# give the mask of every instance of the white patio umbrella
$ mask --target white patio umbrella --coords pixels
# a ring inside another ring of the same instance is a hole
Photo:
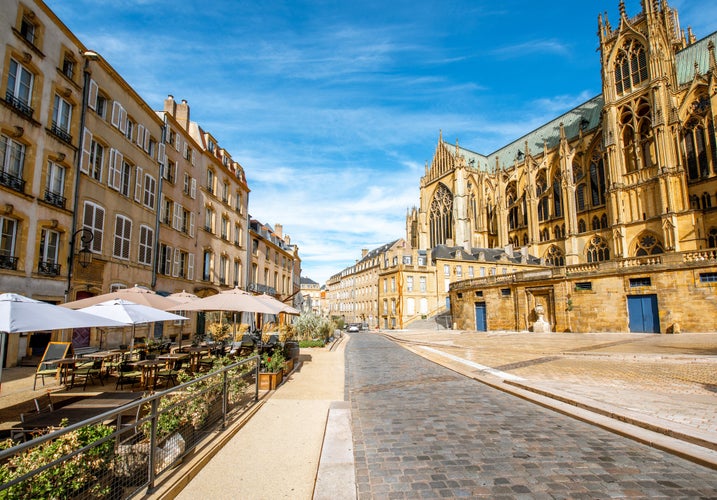
[[[162,296],[151,290],[141,286],[135,285],[134,287],[122,289],[100,295],[62,304],[63,307],[67,307],[71,309],[80,309],[114,299],[120,299],[142,305],[164,310],[177,304],[176,300]]]
[[[44,302],[39,301],[14,293],[0,294],[0,360],[4,359],[5,354],[4,349],[7,333],[15,333],[73,328],[123,326],[123,323],[110,318],[94,316],[79,311],[75,311]],[[0,382],[2,379],[2,363],[0,363]]]
[[[179,304],[182,304],[196,300],[198,300],[200,297],[194,294],[181,290],[183,291],[171,294],[167,297],[175,301]],[[183,328],[183,323],[180,328],[180,332],[178,342],[178,348],[181,348],[182,344]],[[178,309],[181,311],[183,309]]]
[[[202,298],[197,300],[176,305],[167,309],[169,311],[175,310],[190,311],[223,311],[264,313],[275,314],[276,307],[265,302],[259,299],[255,296],[245,291],[235,287],[234,289],[223,291],[218,294]]]
[[[80,311],[84,313],[114,320],[119,322],[123,325],[132,325],[132,348],[133,350],[135,325],[155,322],[159,321],[178,320],[186,320],[186,317],[171,313],[152,307],[134,303],[123,299],[114,299],[81,309]]]
[[[294,315],[300,315],[300,311],[282,302],[267,294],[256,295],[256,298],[270,305],[275,307],[276,311],[274,314],[283,313]]]

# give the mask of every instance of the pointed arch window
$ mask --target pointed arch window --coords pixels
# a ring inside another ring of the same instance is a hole
[[[543,221],[549,218],[549,193],[545,172],[541,171],[538,175],[536,181],[536,194],[538,197],[538,220]]]
[[[654,235],[650,234],[646,234],[639,237],[635,253],[636,256],[642,256],[655,255],[664,253],[664,249],[660,241]]]
[[[711,228],[708,234],[708,247],[711,248],[717,248],[717,228]]]
[[[644,81],[648,79],[648,75],[646,51],[642,44],[635,40],[627,40],[620,49],[616,59],[614,68],[616,89],[618,94],[627,93]]]
[[[433,247],[441,244],[445,244],[447,240],[453,238],[453,222],[452,218],[453,200],[452,192],[444,185],[440,184],[431,202],[430,215],[430,223],[431,245]]]
[[[561,249],[554,245],[550,245],[552,246],[546,251],[545,258],[545,263],[550,266],[561,267],[565,265],[564,255]]]
[[[552,180],[553,196],[553,212],[554,217],[562,217],[562,178],[561,174],[558,170],[554,175]]]
[[[585,233],[586,231],[586,224],[584,220],[583,219],[579,219],[578,224],[578,233]]]
[[[514,182],[510,183],[506,189],[506,199],[508,211],[508,226],[511,231],[517,228],[519,223],[518,213],[519,211],[519,201],[517,197],[516,186]]]
[[[593,207],[605,205],[605,193],[606,189],[605,172],[602,151],[596,148],[592,156],[589,169],[590,177],[591,202]]]
[[[587,261],[591,263],[596,262],[605,261],[610,259],[610,251],[606,241],[602,238],[598,236],[591,238],[586,250],[587,256]]]
[[[684,162],[687,168],[689,180],[697,180],[709,177],[711,172],[717,174],[717,143],[715,142],[714,125],[711,117],[709,99],[705,96],[701,96],[690,105],[690,115],[682,132],[684,148]]]

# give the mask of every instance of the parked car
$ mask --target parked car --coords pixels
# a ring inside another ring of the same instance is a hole
[[[357,325],[353,324],[350,324],[347,330],[349,332],[359,332],[359,328]]]

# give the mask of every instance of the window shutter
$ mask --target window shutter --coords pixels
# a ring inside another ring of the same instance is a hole
[[[136,141],[137,145],[141,147],[143,146],[144,136],[144,126],[140,124],[139,124],[137,128],[137,134]]]
[[[190,195],[192,199],[195,199],[196,197],[196,188],[197,184],[196,183],[196,179],[192,178],[191,181],[191,188]]]
[[[81,162],[80,167],[80,171],[87,174],[89,171],[91,152],[91,147],[93,134],[85,127],[83,134],[83,146]]]
[[[119,122],[119,129],[122,133],[126,133],[127,129],[127,113],[125,109],[120,105]]]
[[[90,79],[89,85],[88,98],[88,107],[93,110],[96,110],[96,105],[98,93],[98,85],[94,80]]]
[[[180,266],[180,249],[175,247],[174,252],[174,265],[172,271],[172,276],[177,278],[179,270]]]
[[[191,154],[191,165],[194,166],[195,166],[195,153],[192,149]]]
[[[177,230],[181,230],[181,215],[182,207],[179,203],[175,203],[174,206],[174,210],[172,227]]]
[[[189,225],[189,233],[190,237],[194,237],[195,233],[195,214],[194,212],[190,212]]]
[[[148,129],[145,128],[144,133],[144,142],[143,147],[145,151],[145,152],[149,152],[150,137],[150,133]]]
[[[163,166],[166,165],[166,147],[164,143],[160,143],[158,146],[158,153],[157,160],[159,164]]]
[[[137,165],[136,170],[136,178],[135,187],[134,200],[139,203],[142,199],[143,187],[143,169]]]
[[[189,254],[188,256],[187,277],[188,280],[193,280],[194,278],[194,254]]]
[[[123,243],[122,258],[129,259],[130,250],[131,242],[131,235],[132,221],[126,218],[124,222],[123,239]]]
[[[149,174],[145,174],[144,199],[144,205],[149,208],[154,209],[155,195],[155,191],[156,183],[154,178]]]
[[[172,266],[172,248],[168,246],[166,248],[166,252],[164,256],[165,272],[166,276],[171,274]]]
[[[98,253],[101,253],[102,249],[103,232],[104,220],[105,212],[103,208],[98,206],[94,206],[94,223],[93,225],[94,229],[93,233],[94,237],[92,241],[92,250]]]
[[[108,168],[108,172],[107,183],[109,187],[113,187],[114,180],[115,164],[115,157],[117,152],[114,148],[110,148],[109,155]]]
[[[120,257],[122,252],[122,246],[123,224],[124,221],[122,217],[118,216],[117,215],[116,219],[113,252],[113,256]]]
[[[120,123],[121,117],[122,107],[119,102],[113,100],[112,111],[111,124],[117,128],[120,129]]]

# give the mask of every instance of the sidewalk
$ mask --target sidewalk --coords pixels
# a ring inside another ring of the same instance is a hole
[[[301,365],[290,376],[290,380],[279,387],[262,405],[246,424],[199,470],[182,468],[182,476],[192,478],[175,498],[191,500],[198,498],[229,499],[240,498],[263,499],[289,498],[296,499],[311,499],[314,494],[314,485],[321,457],[322,479],[331,481],[322,487],[333,488],[331,498],[342,498],[342,488],[348,488],[352,499],[356,493],[354,483],[345,481],[345,472],[353,473],[353,463],[337,463],[334,457],[346,455],[346,446],[351,446],[350,433],[348,442],[343,442],[336,430],[347,426],[349,415],[340,403],[344,401],[344,349],[348,338],[342,337],[334,349],[301,349]],[[168,490],[154,494],[153,498],[174,498],[175,491]],[[334,438],[327,440],[326,448],[322,451],[325,433]],[[317,491],[317,499],[322,497],[321,491]]]

